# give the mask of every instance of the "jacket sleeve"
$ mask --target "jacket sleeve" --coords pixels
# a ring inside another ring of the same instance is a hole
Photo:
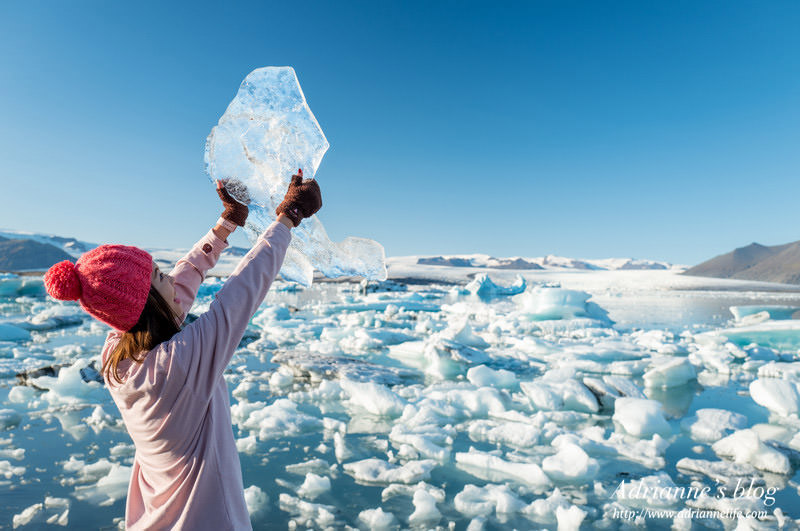
[[[174,279],[176,296],[182,311],[180,322],[182,323],[192,306],[200,286],[204,279],[207,271],[214,267],[218,260],[222,251],[228,247],[227,243],[215,235],[212,229],[200,239],[184,257],[179,260],[169,275]]]
[[[214,387],[226,368],[243,335],[249,321],[262,302],[268,290],[281,268],[291,237],[290,230],[280,222],[274,222],[259,238],[257,242],[245,256],[211,303],[209,310],[173,338],[177,361],[185,371],[186,377],[184,384],[194,391],[195,396],[209,399]]]

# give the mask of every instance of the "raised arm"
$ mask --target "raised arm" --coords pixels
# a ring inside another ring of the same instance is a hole
[[[215,266],[221,253],[228,245],[227,238],[238,226],[244,226],[249,212],[248,206],[238,202],[230,196],[221,181],[217,181],[217,192],[223,204],[224,211],[214,227],[202,238],[196,243],[186,256],[179,260],[170,274],[174,281],[176,300],[181,309],[180,322],[184,320],[192,305],[208,270]]]
[[[284,202],[276,209],[277,219],[261,236],[253,247],[241,261],[229,279],[217,294],[208,311],[172,339],[185,343],[179,351],[189,358],[181,360],[186,372],[186,385],[198,396],[209,397],[214,386],[223,373],[242,337],[250,319],[262,302],[270,286],[280,269],[291,238],[290,229],[298,224],[304,218],[313,215],[321,206],[321,195],[316,181],[310,180],[303,181],[301,176],[294,175]]]

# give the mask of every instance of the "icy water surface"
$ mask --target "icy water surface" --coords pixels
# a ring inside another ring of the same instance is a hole
[[[306,528],[613,529],[630,527],[732,529],[740,523],[736,516],[752,512],[751,528],[773,529],[800,518],[797,467],[800,462],[800,359],[800,325],[777,307],[800,306],[800,294],[723,291],[578,291],[531,283],[507,289],[494,298],[488,288],[427,284],[382,286],[390,291],[363,293],[359,284],[323,283],[306,290],[277,282],[254,319],[225,377],[232,395],[232,416],[254,528],[260,529]],[[84,315],[76,304],[61,304],[44,297],[40,279],[5,276],[0,285],[0,528],[62,526],[76,529],[119,528],[134,449],[110,397],[92,369],[107,330]],[[192,313],[203,313],[222,283],[212,278],[203,285]],[[745,307],[735,322],[729,306]]]

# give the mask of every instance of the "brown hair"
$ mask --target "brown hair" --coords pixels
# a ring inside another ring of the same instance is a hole
[[[114,351],[107,357],[103,364],[102,373],[107,382],[111,376],[118,383],[123,383],[118,373],[118,365],[121,361],[129,358],[138,363],[143,361],[147,353],[161,343],[168,340],[181,330],[177,323],[178,317],[166,301],[155,288],[151,286],[144,308],[136,324],[123,335]]]

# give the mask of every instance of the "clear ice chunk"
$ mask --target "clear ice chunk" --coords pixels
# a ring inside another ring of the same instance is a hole
[[[240,202],[249,202],[250,213],[245,231],[252,243],[275,219],[275,210],[285,195],[292,175],[301,167],[305,178],[313,178],[329,144],[307,103],[293,68],[289,67],[264,67],[252,71],[242,83],[237,94],[208,137],[205,152],[206,169],[212,181],[225,180],[228,191]],[[296,228],[281,271],[282,278],[311,286],[315,269],[326,277],[359,276],[374,280],[386,280],[385,251],[377,241],[349,236],[339,243],[331,241],[317,216],[312,216]]]

